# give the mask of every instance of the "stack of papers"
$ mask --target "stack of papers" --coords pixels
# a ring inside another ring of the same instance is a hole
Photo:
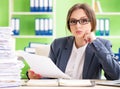
[[[21,70],[24,66],[24,65],[22,61],[18,61],[16,56],[15,55],[14,46],[13,48],[14,44],[13,46],[13,40],[10,33],[11,33],[10,30],[11,29],[0,29],[0,88],[3,87],[19,86],[21,85]]]
[[[0,59],[0,87],[5,87],[16,86],[20,86],[21,84],[21,70],[23,67],[24,66],[22,62],[17,60],[17,58],[12,58],[14,59]]]

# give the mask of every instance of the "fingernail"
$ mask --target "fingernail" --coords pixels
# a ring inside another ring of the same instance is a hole
[[[36,75],[40,78],[41,78],[43,77],[39,74]]]
[[[35,72],[30,70],[30,71],[33,75],[34,73]]]

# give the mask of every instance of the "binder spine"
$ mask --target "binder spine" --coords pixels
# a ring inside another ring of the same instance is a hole
[[[110,28],[109,25],[110,27],[109,19],[105,19],[105,35],[108,36],[110,35]]]
[[[12,31],[14,35],[19,35],[20,31],[20,20],[17,18],[13,18],[12,21]]]
[[[11,23],[11,28],[14,36],[14,32],[15,26],[14,27],[15,24],[15,18],[12,18]]]
[[[44,7],[43,9],[44,5],[44,0],[39,0],[39,12],[43,12],[44,11]]]
[[[40,19],[40,24],[39,22],[40,28],[40,35],[44,35],[44,18],[40,18],[39,21]]]
[[[35,0],[30,0],[30,10],[31,12],[35,12]]]
[[[53,19],[51,18],[49,18],[49,22],[47,23],[49,23],[48,32],[49,35],[53,35]]]
[[[16,24],[15,35],[19,35],[20,27],[20,20],[18,19],[16,19]]]
[[[104,34],[104,19],[100,19],[100,35],[103,36]]]
[[[96,36],[100,36],[100,21],[101,20],[97,19],[96,31],[95,35],[96,33]]]
[[[53,2],[54,1],[50,0],[48,2],[48,11],[51,12],[52,12],[52,8]]]
[[[40,34],[40,24],[39,26],[40,20],[38,19],[39,18],[35,19],[35,34],[38,35]]]
[[[35,0],[35,12],[38,12],[39,10],[39,0]]]
[[[44,20],[44,25],[45,31],[44,35],[48,35],[48,23],[49,25],[48,20],[50,19],[46,18]]]
[[[44,0],[44,12],[48,12],[48,0]]]

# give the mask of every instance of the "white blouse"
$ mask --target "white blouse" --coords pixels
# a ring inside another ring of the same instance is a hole
[[[71,54],[71,55],[68,62],[66,67],[65,74],[67,74],[73,79],[82,79],[83,66],[85,58],[85,50],[87,46],[87,43],[86,45],[81,47],[77,49],[75,45],[75,43],[74,41],[73,48]]]

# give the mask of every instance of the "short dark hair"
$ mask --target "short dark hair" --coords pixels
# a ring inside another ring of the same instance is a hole
[[[66,20],[67,18],[66,23],[67,27],[70,32],[70,27],[69,23],[70,17],[73,11],[77,10],[78,9],[83,9],[87,16],[90,20],[91,25],[92,29],[91,27],[91,32],[95,31],[96,27],[96,18],[95,14],[93,10],[89,5],[85,3],[81,4],[82,3],[78,3],[74,5],[69,9],[67,16]]]

